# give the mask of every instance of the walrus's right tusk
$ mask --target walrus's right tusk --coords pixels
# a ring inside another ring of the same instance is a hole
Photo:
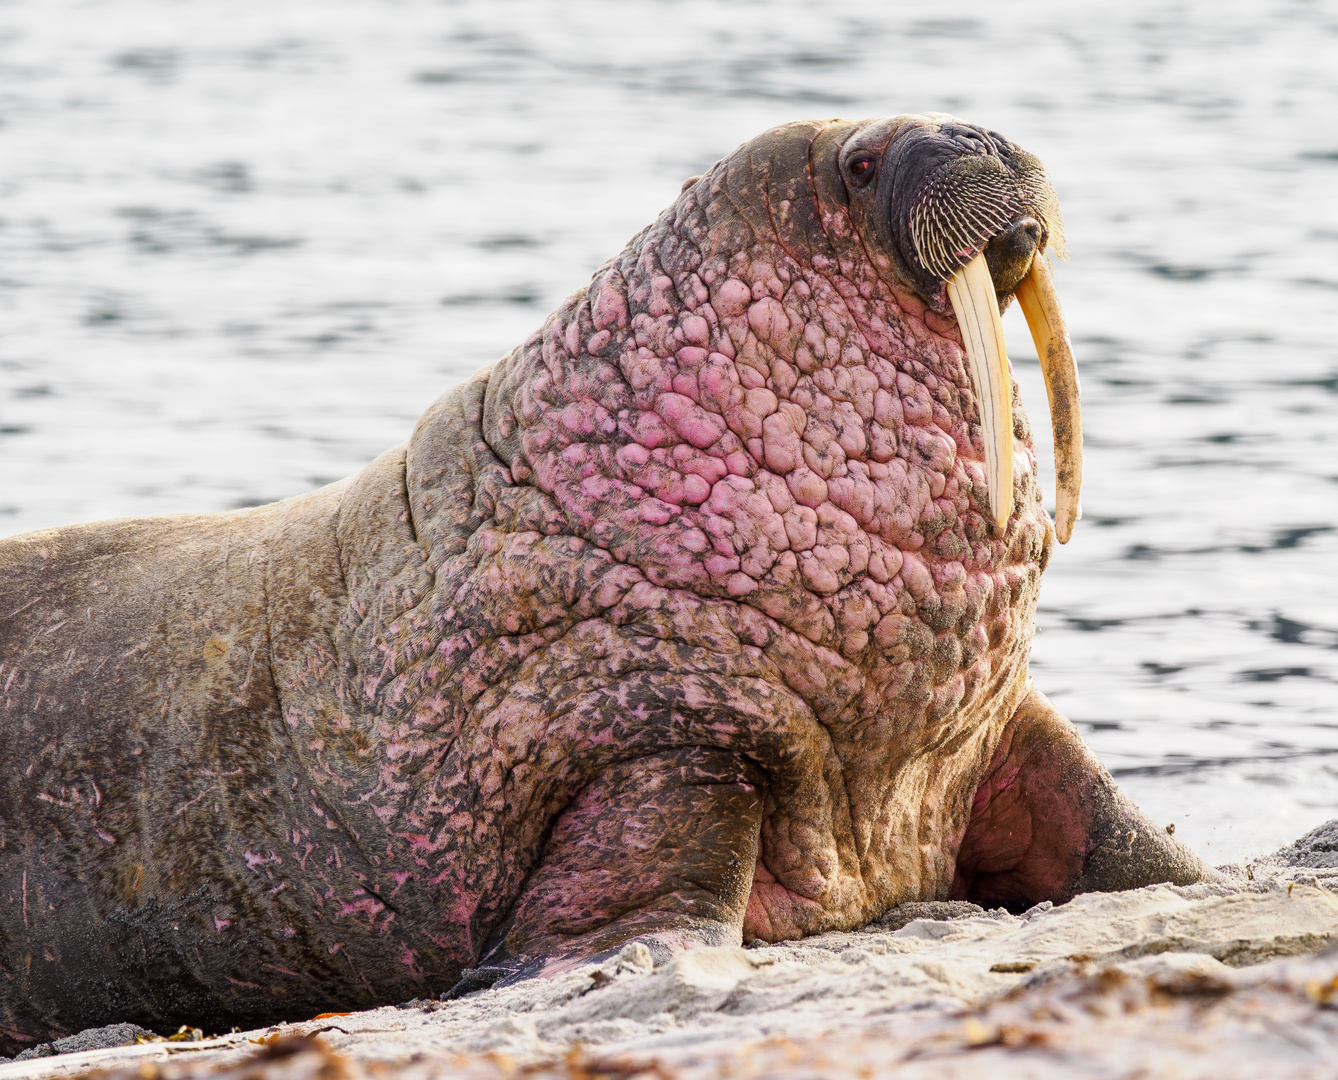
[[[1013,510],[1013,430],[1010,371],[994,284],[984,255],[980,253],[946,282],[947,293],[957,319],[979,408],[984,446],[990,511],[996,525],[1003,530]]]
[[[1052,421],[1056,475],[1055,532],[1060,543],[1066,543],[1070,537],[1076,520],[1081,517],[1082,435],[1080,388],[1074,355],[1047,261],[1042,251],[1036,253],[1030,271],[1014,291],[1029,327],[1042,368]]]

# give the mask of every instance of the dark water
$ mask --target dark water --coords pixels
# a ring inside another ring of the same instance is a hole
[[[316,0],[0,0],[0,534],[95,517],[242,506],[286,496],[349,473],[407,434],[420,410],[454,381],[506,351],[677,193],[680,182],[771,123],[797,118],[942,109],[1001,130],[1045,160],[1064,204],[1072,261],[1057,272],[1083,370],[1088,453],[1084,521],[1047,573],[1034,666],[1038,681],[1081,726],[1132,795],[1213,859],[1270,849],[1338,811],[1338,3],[894,4],[872,0],[763,2]],[[1045,427],[1040,376],[1019,316],[1005,320],[1026,403]]]

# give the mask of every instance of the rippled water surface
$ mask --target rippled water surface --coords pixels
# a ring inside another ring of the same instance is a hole
[[[0,534],[98,517],[245,506],[290,495],[352,472],[408,433],[418,413],[453,382],[507,351],[678,193],[679,183],[775,121],[942,109],[1000,130],[1044,159],[1064,204],[1072,261],[1057,272],[1083,370],[1087,440],[1086,518],[1046,575],[1033,668],[1038,682],[1083,729],[1133,798],[1216,861],[1270,849],[1338,812],[1338,2],[1188,4],[769,2],[314,0],[0,0]],[[1025,401],[1044,428],[1044,392],[1021,318],[1005,319]]]

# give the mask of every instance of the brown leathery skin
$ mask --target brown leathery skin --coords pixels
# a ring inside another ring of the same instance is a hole
[[[998,536],[990,526],[976,407],[954,323],[939,298],[917,295],[875,235],[868,204],[848,195],[840,170],[851,139],[878,151],[939,118],[789,124],[750,142],[705,174],[512,354],[433,404],[407,442],[340,484],[256,510],[80,525],[0,540],[0,819],[0,1043],[9,1050],[98,1023],[245,1025],[393,1002],[445,989],[480,961],[512,975],[559,969],[638,937],[663,949],[856,927],[898,902],[949,895],[963,838],[988,849],[993,835],[973,800],[1029,687],[1026,668],[1039,580],[1054,539],[1040,502],[1027,420],[1016,408],[1015,514]]]

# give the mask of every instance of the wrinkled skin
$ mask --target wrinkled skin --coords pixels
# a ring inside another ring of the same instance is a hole
[[[0,887],[0,1041],[8,1051],[100,1023],[251,1025],[439,993],[476,966],[472,984],[563,969],[639,938],[656,952],[857,927],[898,902],[954,896],[1015,905],[1204,874],[1203,864],[1128,805],[1068,723],[1031,687],[1026,670],[1039,580],[1052,547],[1025,416],[1017,409],[1016,512],[997,536],[988,519],[975,403],[951,312],[933,281],[910,273],[844,186],[839,157],[855,140],[879,153],[944,118],[906,117],[869,123],[789,124],[745,145],[699,180],[510,356],[439,399],[408,440],[342,483],[270,506],[228,513],[114,521],[32,533],[0,544]]]

